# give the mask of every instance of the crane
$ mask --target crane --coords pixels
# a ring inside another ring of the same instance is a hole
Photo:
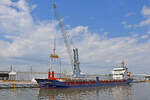
[[[70,43],[68,35],[66,30],[64,29],[62,21],[60,16],[59,15],[58,10],[57,12],[55,0],[53,0],[53,5],[54,13],[59,25],[60,29],[62,33],[62,35],[64,39],[65,44],[67,51],[67,52],[69,56],[70,61],[73,71],[73,76],[76,77],[80,77],[80,70],[79,63],[80,65],[79,61],[78,50],[77,48],[73,48],[73,51],[74,55],[72,55],[71,43]]]

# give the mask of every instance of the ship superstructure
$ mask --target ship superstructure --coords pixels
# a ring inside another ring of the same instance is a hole
[[[128,72],[128,68],[126,68],[124,61],[123,61],[120,66],[121,67],[113,68],[112,73],[112,75],[113,79],[118,80],[124,79],[128,79],[130,76],[130,72]]]

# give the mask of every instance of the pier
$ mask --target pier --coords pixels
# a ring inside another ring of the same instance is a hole
[[[37,83],[36,82],[28,81],[8,81],[10,80],[6,81],[1,80],[0,83],[0,88],[38,88],[39,87]]]

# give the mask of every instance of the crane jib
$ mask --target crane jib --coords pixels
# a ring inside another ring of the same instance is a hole
[[[78,49],[76,48],[73,49],[74,53],[74,59],[72,53],[71,44],[69,40],[69,37],[67,36],[67,32],[64,28],[63,25],[61,18],[58,13],[56,8],[56,4],[54,3],[53,2],[53,7],[56,19],[57,19],[60,29],[62,33],[62,35],[64,39],[65,45],[67,49],[67,52],[69,56],[73,71],[73,76],[77,77],[80,76],[79,60],[78,55]],[[55,3],[55,0],[54,1]]]

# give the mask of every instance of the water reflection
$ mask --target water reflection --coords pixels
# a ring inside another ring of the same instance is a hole
[[[100,87],[90,88],[74,88],[62,89],[64,88],[58,89],[40,89],[38,97],[38,100],[101,100],[99,99],[104,100],[131,100],[131,86],[120,86],[118,87],[104,87],[98,88]]]
[[[7,89],[0,89],[0,100],[150,100],[150,83],[134,83],[130,86],[126,86],[112,87],[92,88],[81,88],[63,89],[45,89],[41,90],[38,88],[32,88],[34,89],[29,88],[25,88]]]

